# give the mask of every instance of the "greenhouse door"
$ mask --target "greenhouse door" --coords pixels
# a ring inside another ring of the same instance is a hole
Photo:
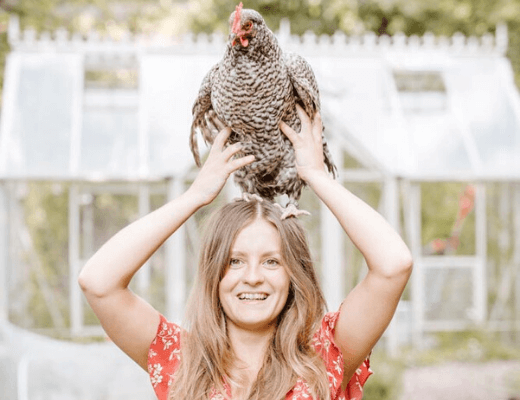
[[[114,183],[112,184],[71,184],[69,191],[69,243],[70,277],[70,307],[71,333],[76,336],[93,335],[101,335],[102,331],[95,317],[85,301],[77,282],[78,274],[89,258],[111,237],[124,227],[164,203],[167,195],[167,188],[166,184],[134,183]],[[151,299],[150,287],[152,276],[152,264],[164,265],[164,251],[159,251],[157,255],[143,266],[132,283],[132,289],[142,297],[154,303],[161,300]],[[164,270],[159,267],[155,270]]]

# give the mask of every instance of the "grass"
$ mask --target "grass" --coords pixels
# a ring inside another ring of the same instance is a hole
[[[509,338],[504,338],[500,334],[481,330],[473,330],[462,332],[445,332],[437,333],[431,336],[433,344],[431,348],[421,351],[409,350],[405,352],[406,361],[407,365],[421,366],[424,365],[432,365],[450,361],[469,362],[474,362],[478,363],[496,360],[520,360],[520,348],[513,343]]]
[[[404,362],[399,359],[393,359],[386,356],[383,352],[376,349],[371,356],[371,362],[373,366],[374,374],[370,376],[365,385],[363,398],[373,400],[394,400],[398,399],[401,393],[403,384],[402,377],[405,367]]]
[[[520,360],[520,346],[514,344],[512,339],[499,334],[487,332],[480,330],[473,330],[464,332],[444,332],[431,335],[431,344],[430,348],[420,351],[412,349],[402,349],[400,357],[393,359],[386,356],[383,350],[376,348],[371,357],[374,374],[368,380],[364,389],[364,398],[372,400],[394,400],[399,399],[403,389],[403,374],[405,369],[433,365],[438,365],[449,362],[466,362],[476,364],[500,360]],[[510,399],[520,400],[520,372],[507,378],[506,384]]]

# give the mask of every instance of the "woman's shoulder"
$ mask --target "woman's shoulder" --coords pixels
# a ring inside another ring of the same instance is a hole
[[[362,399],[363,387],[366,381],[371,374],[369,357],[361,364],[354,375],[342,390],[342,383],[344,375],[344,361],[342,352],[336,344],[334,340],[334,332],[340,311],[326,313],[322,319],[320,326],[314,335],[313,340],[313,346],[317,354],[321,356],[325,362],[331,395],[331,399],[336,400],[358,400]]]
[[[329,312],[324,315],[321,321],[320,325],[318,329],[315,333],[313,337],[313,345],[315,349],[318,353],[322,355],[327,354],[336,349],[333,348],[335,347],[339,350],[334,344],[334,332],[335,328],[339,315],[339,310],[334,312]],[[331,348],[331,345],[335,346]]]
[[[166,399],[170,383],[171,378],[177,369],[180,362],[181,336],[183,331],[180,326],[172,322],[167,321],[163,315],[160,315],[160,321],[157,329],[157,333],[150,346],[148,354],[148,370],[153,387],[159,400]]]

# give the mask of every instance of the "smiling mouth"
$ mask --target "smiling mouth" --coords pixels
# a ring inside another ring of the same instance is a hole
[[[242,293],[238,295],[239,300],[259,301],[262,301],[268,298],[268,295],[264,293]]]

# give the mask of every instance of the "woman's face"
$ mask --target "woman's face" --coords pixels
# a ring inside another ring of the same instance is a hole
[[[231,248],[230,263],[219,285],[219,297],[228,322],[228,327],[258,331],[272,328],[278,316],[284,307],[289,293],[290,279],[285,267],[281,251],[281,238],[276,228],[270,223],[263,219],[257,219],[241,230]]]

